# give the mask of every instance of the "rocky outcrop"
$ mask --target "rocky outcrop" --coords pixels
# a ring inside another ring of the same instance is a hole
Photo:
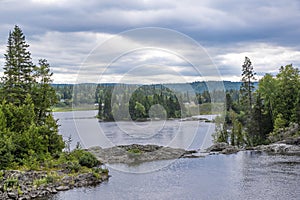
[[[262,145],[255,148],[255,150],[264,151],[268,153],[278,154],[295,155],[299,155],[300,157],[300,146],[298,145],[292,145],[281,143],[276,143],[274,144],[266,145]]]
[[[281,144],[294,145],[298,145],[299,147],[300,143],[300,137],[295,137],[297,138],[287,138],[281,141],[275,143]]]
[[[212,145],[212,146],[207,149],[206,148],[206,152],[213,154],[217,153],[228,154],[236,153],[241,150],[238,147],[230,145],[224,142],[220,142],[222,143],[217,143]]]
[[[72,176],[60,171],[51,172],[51,173],[43,171],[28,171],[8,170],[0,171],[0,199],[9,199],[28,200],[40,197],[44,197],[53,194],[55,194],[59,191],[63,191],[78,187],[82,187],[86,186],[95,185],[107,180],[108,180],[108,175],[107,171],[103,172],[95,173],[97,172],[90,173],[86,173]]]
[[[214,144],[206,150],[207,153],[214,154],[219,153],[226,154],[230,154],[235,153],[241,150],[250,150],[263,151],[268,153],[277,154],[296,155],[300,155],[300,137],[296,138],[288,138],[284,140],[274,143],[267,145],[262,145],[254,147],[248,147],[241,149],[235,146],[233,146],[223,142]]]
[[[179,158],[192,156],[197,151],[189,151],[182,149],[176,148],[166,147],[155,145],[145,145],[134,144],[130,145],[124,145],[116,146],[109,148],[93,147],[87,150],[94,154],[101,162],[106,163],[120,163],[129,164],[145,162],[159,160],[166,160],[175,159]]]

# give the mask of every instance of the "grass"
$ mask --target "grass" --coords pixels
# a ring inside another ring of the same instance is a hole
[[[82,111],[93,110],[97,110],[97,108],[93,107],[53,107],[52,110],[54,112],[63,112],[78,111]]]
[[[142,154],[142,151],[140,149],[134,148],[132,149],[130,149],[126,152],[130,153],[135,154]]]

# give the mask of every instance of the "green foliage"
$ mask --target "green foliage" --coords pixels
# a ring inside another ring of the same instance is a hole
[[[36,187],[40,187],[40,186],[48,184],[47,178],[45,177],[46,178],[36,179],[33,181],[33,185]]]
[[[145,112],[145,108],[141,103],[137,102],[135,102],[134,113],[135,117],[138,118],[144,118],[146,113]]]
[[[71,172],[75,173],[79,171],[81,166],[80,165],[78,161],[68,161],[66,164],[66,169],[70,170]]]
[[[176,94],[169,89],[161,85],[147,85],[143,86],[129,85],[120,85],[116,86],[110,85],[98,85],[96,93],[98,105],[98,118],[105,121],[118,120],[129,120],[130,118],[134,120],[140,120],[151,117],[149,112],[155,106],[160,105],[163,109],[162,108],[163,113],[154,113],[158,116],[165,116],[165,112],[168,118],[178,118],[184,115],[187,115],[182,96],[182,94]],[[189,99],[189,97],[187,96],[184,98]]]
[[[4,99],[8,102],[14,105],[22,105],[24,102],[28,93],[29,93],[32,85],[34,81],[32,75],[34,65],[33,65],[30,52],[28,50],[29,45],[25,42],[25,37],[21,29],[17,26],[15,26],[13,31],[9,33],[6,55],[5,53],[5,61],[3,81],[3,85],[1,93],[2,93],[2,99]]]
[[[274,130],[275,132],[281,129],[285,128],[285,127],[287,123],[288,122],[284,119],[282,114],[278,114],[275,120],[274,125]]]
[[[142,154],[142,151],[141,150],[136,148],[131,148],[133,149],[129,149],[127,152],[129,153],[136,154]]]
[[[215,125],[216,123],[215,129],[214,140],[217,142],[223,142],[228,143],[229,135],[227,129],[227,125],[224,120],[224,117],[222,116],[217,116],[215,119]]]
[[[96,157],[92,154],[88,152],[83,151],[82,153],[83,155],[79,157],[79,163],[81,166],[85,166],[89,168],[91,168],[95,167],[99,165],[99,162]]]
[[[17,189],[19,187],[19,183],[18,179],[13,177],[10,177],[4,181],[3,188],[4,191],[8,191],[8,189]]]
[[[9,168],[19,165],[29,169],[39,169],[39,163],[44,161],[45,157],[49,153],[53,155],[58,152],[61,152],[64,147],[63,139],[58,133],[58,126],[51,113],[51,108],[56,102],[56,95],[54,90],[51,85],[51,78],[50,67],[46,60],[39,60],[39,66],[34,66],[31,60],[31,55],[28,49],[29,45],[25,42],[25,37],[19,27],[15,26],[13,31],[9,35],[7,49],[5,56],[4,76],[2,78],[2,86],[0,89],[0,97],[1,101],[0,110],[0,134],[1,138],[0,145],[0,169]]]
[[[236,97],[232,98],[235,92],[226,93],[226,111],[224,115],[225,122],[216,120],[216,131],[215,140],[221,142],[227,142],[229,137],[232,145],[243,146],[255,146],[261,144],[265,144],[269,142],[273,142],[290,137],[295,137],[300,131],[294,127],[299,127],[300,119],[300,77],[299,70],[291,65],[280,67],[279,73],[274,77],[268,73],[259,81],[257,90],[255,92],[254,81],[254,70],[250,59],[246,57],[242,70],[242,78],[243,82],[240,89],[240,97]],[[231,127],[231,131],[227,132],[228,127]]]
[[[254,85],[255,77],[255,73],[253,68],[252,63],[248,57],[245,57],[245,59],[244,63],[242,67],[242,84],[240,88],[241,98],[241,104],[244,108],[244,110],[249,111],[253,110],[252,109],[253,99],[253,92],[255,88]]]
[[[85,167],[90,168],[97,167],[101,164],[93,154],[84,150],[80,149],[76,149],[70,152],[63,152],[59,157],[57,165],[61,166],[65,166],[65,168],[73,172],[77,172],[81,170]]]

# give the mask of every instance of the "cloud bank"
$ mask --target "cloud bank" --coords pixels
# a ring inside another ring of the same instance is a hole
[[[277,1],[271,0],[262,1],[258,0],[246,1],[230,0],[226,1],[218,0],[212,1],[206,0],[200,1],[192,0],[175,2],[170,0],[152,1],[138,1],[122,0],[118,1],[98,0],[81,1],[77,0],[26,0],[22,1],[10,0],[0,0],[0,55],[5,53],[8,33],[16,23],[22,28],[30,45],[30,49],[34,58],[45,58],[50,62],[54,74],[54,81],[60,83],[77,81],[76,76],[82,66],[89,57],[91,51],[109,39],[116,37],[119,33],[137,28],[150,27],[160,27],[177,31],[191,38],[205,49],[218,68],[222,79],[238,81],[245,55],[251,58],[255,70],[260,77],[265,73],[275,74],[280,66],[292,63],[298,67],[300,63],[300,2],[296,0]],[[137,82],[174,82],[182,80],[193,81],[203,78],[193,71],[185,61],[180,57],[155,51],[141,51],[121,60],[109,69],[100,81],[115,82],[130,74],[131,67],[136,67],[135,72],[131,71]],[[149,46],[146,34],[127,38],[112,48],[120,48],[125,45]],[[172,43],[165,43],[164,37],[157,33],[156,38],[157,44],[165,44],[168,50],[181,50],[187,52],[189,48],[174,39]],[[102,73],[106,68],[98,58],[94,64],[97,68],[97,73]],[[0,65],[3,66],[4,62],[3,56],[1,56]],[[95,71],[91,71],[89,75],[94,75]],[[90,72],[85,72],[87,78]]]

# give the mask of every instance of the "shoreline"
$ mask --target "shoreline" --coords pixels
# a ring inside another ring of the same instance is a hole
[[[185,158],[198,158],[211,155],[226,154],[233,154],[242,151],[259,151],[277,155],[295,155],[300,156],[300,137],[286,141],[282,141],[266,145],[262,145],[251,148],[240,148],[224,143],[215,143],[204,152],[200,152],[196,150],[189,150],[147,144],[149,145],[130,144],[132,145],[122,145],[104,149],[100,147],[92,147],[86,150],[95,155],[99,161],[107,164],[120,163],[127,164],[129,165],[135,163],[139,164],[145,162]],[[107,169],[97,168],[98,170],[91,172],[87,172],[69,173],[63,170],[36,171],[30,170],[25,171],[19,170],[0,170],[0,199],[14,199],[27,200],[50,196],[56,194],[61,191],[71,190],[75,188],[94,186],[98,185],[108,180],[110,176]]]
[[[261,145],[253,147],[240,148],[236,146],[233,146],[223,142],[221,143],[216,143],[207,149],[207,152],[214,155],[217,154],[231,154],[236,153],[240,151],[248,151],[246,150],[254,151],[258,151],[265,152],[270,154],[279,155],[295,155],[300,156],[300,137],[296,137],[298,138],[292,138],[285,140],[280,141],[266,145]]]
[[[61,191],[65,191],[70,190],[76,188],[84,187],[93,186],[100,184],[105,181],[108,181],[109,177],[107,169],[106,171],[99,170],[98,174],[97,172],[92,173],[92,172],[72,174],[67,173],[62,170],[52,171],[36,171],[28,170],[30,171],[12,170],[0,170],[0,199],[10,199],[27,200],[50,196],[56,194]]]

